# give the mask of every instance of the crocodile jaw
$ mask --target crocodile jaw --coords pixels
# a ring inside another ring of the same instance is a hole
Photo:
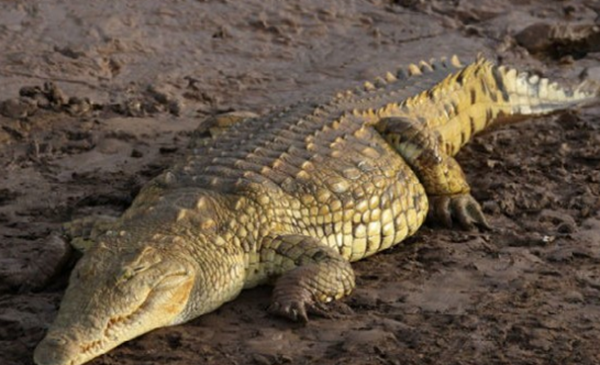
[[[195,281],[195,267],[184,260],[161,257],[155,249],[148,250],[142,249],[132,262],[122,262],[121,255],[112,253],[108,250],[97,249],[85,254],[73,271],[71,278],[56,319],[45,337],[37,346],[34,353],[34,362],[38,365],[79,365],[107,352],[124,342],[157,328],[177,324],[187,320],[189,315],[186,309]]]

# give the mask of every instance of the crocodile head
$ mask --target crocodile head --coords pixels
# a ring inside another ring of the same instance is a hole
[[[144,247],[123,251],[99,244],[86,252],[72,272],[69,284],[56,319],[43,340],[35,349],[34,360],[37,365],[78,365],[108,351],[122,343],[156,328],[180,323],[190,318],[187,307],[195,280],[195,266],[186,258],[170,256],[169,251],[150,247]]]

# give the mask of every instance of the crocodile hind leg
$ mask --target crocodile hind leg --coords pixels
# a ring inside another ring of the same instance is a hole
[[[269,277],[276,278],[270,312],[295,320],[308,321],[307,312],[321,313],[324,311],[322,304],[347,295],[353,290],[355,284],[353,271],[349,262],[342,257],[337,251],[327,246],[315,238],[301,235],[280,235],[266,238],[260,251],[260,262]]]
[[[440,142],[441,138],[433,131],[427,129],[424,122],[405,117],[389,117],[379,121],[375,127],[406,161],[416,173],[426,190],[430,203],[429,215],[434,220],[448,226],[452,226],[453,221],[457,221],[459,225],[466,229],[471,229],[477,226],[484,228],[490,228],[479,204],[470,193],[470,188],[463,172],[456,160],[442,149]]]
[[[69,240],[70,245],[80,252],[85,252],[93,245],[99,235],[107,231],[113,227],[117,218],[103,215],[86,217],[73,220],[64,224],[63,225],[63,232]]]

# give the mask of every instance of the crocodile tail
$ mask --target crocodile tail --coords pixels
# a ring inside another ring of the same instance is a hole
[[[525,72],[519,72],[514,69],[502,66],[498,67],[494,66],[493,71],[497,76],[498,80],[504,84],[503,87],[510,107],[510,113],[516,116],[521,115],[543,115],[570,108],[571,107],[583,105],[596,101],[600,94],[600,89],[591,82],[585,81],[573,87],[569,88],[560,86],[555,82],[551,82],[546,78],[541,78],[536,75]]]
[[[496,121],[516,121],[530,115],[543,115],[599,100],[600,90],[585,82],[571,88],[562,87],[543,78],[524,72],[519,73],[514,69],[496,65],[480,56],[477,61],[450,75],[432,88],[406,100],[403,104],[409,115],[417,116],[424,120],[430,130],[438,132],[445,151],[452,156],[477,133],[482,131]]]

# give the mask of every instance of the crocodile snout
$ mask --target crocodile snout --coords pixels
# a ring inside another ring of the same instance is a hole
[[[56,335],[49,335],[39,343],[34,352],[34,362],[38,365],[74,365],[73,356],[75,353],[75,346],[70,340],[65,337]]]

